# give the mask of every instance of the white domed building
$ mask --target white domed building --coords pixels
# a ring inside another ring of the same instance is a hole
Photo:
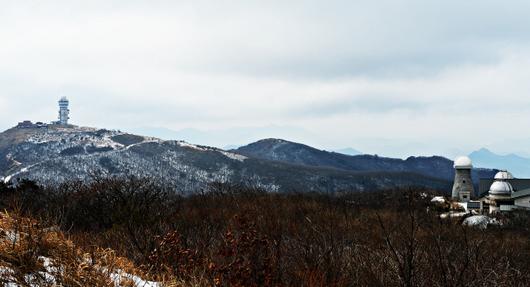
[[[506,196],[511,196],[512,191],[513,193],[513,188],[509,182],[496,180],[491,186],[489,192],[489,196],[496,199],[505,197]]]
[[[495,175],[494,179],[497,180],[509,180],[514,179],[513,175],[510,172],[506,171],[500,171]]]
[[[452,192],[452,196],[453,200],[461,202],[464,207],[469,211],[473,211],[483,213],[491,213],[511,211],[515,209],[526,209],[530,210],[530,179],[516,179],[513,174],[506,170],[502,170],[496,173],[494,178],[486,179],[480,179],[478,199],[472,200],[475,195],[474,186],[471,175],[473,164],[471,159],[466,156],[461,156],[454,161],[455,177]]]
[[[454,165],[455,168],[468,169],[472,169],[472,161],[469,157],[465,156],[460,156],[462,157],[459,157],[455,160]]]
[[[513,175],[510,179],[508,172],[502,171],[495,176],[495,181],[491,185],[487,196],[485,201],[489,207],[489,213],[493,213],[501,211],[510,211],[512,208],[513,210],[514,202],[512,198],[513,188],[511,184],[506,180],[513,179]]]
[[[507,212],[516,209],[530,209],[530,179],[517,179],[509,172],[505,170],[501,170],[495,175],[493,180],[482,179],[480,183],[480,196],[481,208],[483,212],[493,213],[500,212]]]

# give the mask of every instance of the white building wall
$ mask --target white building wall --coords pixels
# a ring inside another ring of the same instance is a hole
[[[514,204],[517,206],[525,207],[530,208],[530,196],[526,196],[522,197],[515,199]]]

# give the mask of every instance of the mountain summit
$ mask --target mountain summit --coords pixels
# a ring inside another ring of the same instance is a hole
[[[159,179],[179,185],[184,184],[184,189],[200,181],[223,181],[228,174],[224,168],[230,161],[241,162],[245,160],[244,156],[239,155],[212,148],[198,146],[179,141],[165,141],[155,138],[124,133],[120,131],[82,127],[71,127],[50,126],[43,128],[12,128],[0,134],[0,176],[4,177],[4,181],[19,177],[30,178],[43,183],[60,182],[68,180],[84,180],[95,174],[99,174],[123,176],[144,176]],[[201,164],[200,160],[195,160],[191,155],[207,155],[209,159],[219,164],[213,165]]]
[[[530,159],[515,154],[501,155],[495,153],[485,148],[479,150],[471,153],[469,156],[473,161],[476,165],[488,168],[494,168],[494,167],[508,170],[513,173],[517,177],[530,177]]]

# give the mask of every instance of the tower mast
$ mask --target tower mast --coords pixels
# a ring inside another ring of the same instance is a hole
[[[59,100],[58,105],[59,103],[59,124],[64,126],[68,125],[69,115],[69,102],[67,98],[65,97],[63,97]]]

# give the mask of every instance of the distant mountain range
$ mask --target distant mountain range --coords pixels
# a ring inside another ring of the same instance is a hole
[[[530,178],[530,159],[515,154],[501,155],[496,154],[485,148],[479,150],[471,153],[469,156],[473,161],[473,165],[489,168],[493,168],[504,169],[508,170],[514,174],[514,176],[521,178]]]
[[[330,192],[346,190],[371,190],[410,186],[420,186],[447,191],[451,189],[454,173],[451,160],[440,157],[412,157],[405,160],[366,155],[352,156],[335,152],[322,151],[305,145],[278,139],[266,139],[230,151],[173,140],[165,140],[103,129],[51,126],[47,128],[12,128],[0,134],[0,179],[7,181],[19,178],[29,178],[44,184],[55,184],[69,180],[88,180],[95,175],[136,176],[153,178],[183,193],[188,193],[202,190],[212,182],[240,183],[260,187],[273,191],[313,191]],[[475,169],[475,179],[494,176],[494,170]]]

